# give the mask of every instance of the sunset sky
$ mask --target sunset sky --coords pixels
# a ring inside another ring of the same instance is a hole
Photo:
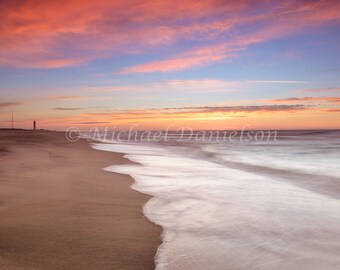
[[[12,110],[15,118],[15,128],[29,128],[34,118],[38,123],[38,127],[64,130],[71,126],[76,126],[84,130],[94,126],[124,129],[136,123],[139,129],[164,129],[168,124],[177,127],[189,126],[196,129],[236,129],[248,124],[250,128],[259,129],[340,128],[340,1],[260,1],[186,0],[106,1],[72,0],[62,1],[6,0],[0,3],[0,127],[10,127]]]

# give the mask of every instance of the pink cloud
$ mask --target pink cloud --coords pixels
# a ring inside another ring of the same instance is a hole
[[[149,0],[142,2],[138,0],[124,1],[116,1],[104,0],[100,1],[78,0],[70,0],[62,3],[51,1],[41,1],[29,0],[22,2],[16,2],[4,0],[0,12],[1,23],[0,36],[0,64],[23,67],[46,68],[56,68],[82,64],[94,59],[106,57],[121,53],[133,53],[145,51],[155,46],[160,46],[173,43],[180,39],[206,39],[230,28],[232,24],[221,22],[220,17],[227,12],[235,12],[247,7],[246,0],[236,3],[214,0],[200,2],[192,0],[165,0],[161,1]]]
[[[252,45],[283,37],[303,31],[309,28],[321,25],[327,23],[340,20],[340,13],[334,10],[340,9],[340,3],[335,1],[317,1],[317,2],[293,5],[289,4],[281,6],[282,9],[275,10],[270,14],[265,14],[252,19],[253,22],[259,21],[266,22],[258,29],[249,34],[231,36],[228,41],[216,45],[206,46],[199,49],[190,50],[185,53],[178,54],[170,58],[163,60],[124,68],[117,73],[163,72],[186,69],[193,67],[197,67],[211,64],[215,62],[219,62],[231,58],[238,57],[238,54],[232,52],[245,50]]]
[[[156,61],[151,63],[138,65],[122,69],[118,74],[138,73],[147,72],[163,72],[179,70],[184,70],[192,67],[193,66],[203,66],[208,65],[215,62],[218,62],[226,58],[233,58],[238,57],[236,50],[228,52],[224,49],[212,48],[214,49],[204,49],[196,50],[180,55],[176,58],[164,60]]]
[[[166,59],[122,69],[120,73],[168,71],[179,70],[207,65],[239,56],[239,52],[252,45],[289,35],[308,28],[339,19],[340,1],[287,2],[265,1],[237,1],[211,0],[204,1],[186,0],[148,0],[114,1],[108,0],[96,1],[84,0],[54,1],[37,1],[33,0],[21,1],[3,0],[0,12],[0,65],[40,68],[58,68],[67,66],[82,65],[95,59],[124,54],[152,52],[156,49],[174,55]],[[196,47],[184,52],[176,52],[176,46],[180,41],[195,41]]]

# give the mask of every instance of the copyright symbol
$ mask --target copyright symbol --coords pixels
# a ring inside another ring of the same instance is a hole
[[[77,142],[80,138],[80,130],[76,127],[69,127],[66,131],[65,135],[67,140],[71,142]]]

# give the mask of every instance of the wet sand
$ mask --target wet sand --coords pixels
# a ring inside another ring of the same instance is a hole
[[[0,269],[154,269],[153,258],[161,241],[160,237],[161,229],[148,221],[143,215],[142,207],[149,198],[130,189],[133,180],[130,176],[103,171],[103,167],[116,164],[124,164],[130,162],[120,154],[94,150],[85,139],[74,143],[68,142],[65,138],[64,133],[44,131],[20,131],[0,130]]]

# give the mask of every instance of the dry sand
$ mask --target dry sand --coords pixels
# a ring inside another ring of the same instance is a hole
[[[149,198],[130,189],[133,179],[129,176],[102,171],[102,168],[110,165],[128,163],[120,154],[93,150],[87,141],[83,140],[73,143],[67,141],[63,133],[43,131],[18,131],[0,130],[0,269],[141,269],[154,269],[153,257],[160,242],[161,229],[151,223],[143,216],[142,207]]]

